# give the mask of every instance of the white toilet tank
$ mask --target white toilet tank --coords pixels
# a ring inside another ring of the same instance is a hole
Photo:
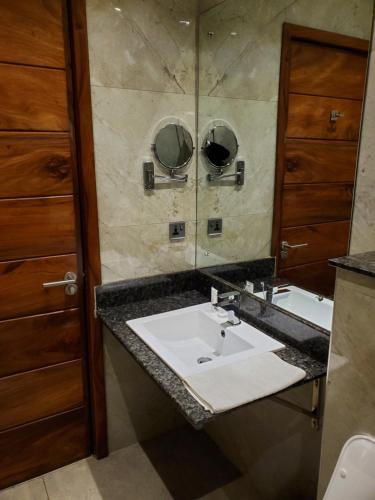
[[[349,439],[345,444],[341,452],[332,477],[323,500],[375,500],[375,439],[369,436],[363,435],[356,435]]]

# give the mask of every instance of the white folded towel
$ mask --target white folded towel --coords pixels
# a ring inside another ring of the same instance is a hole
[[[251,357],[233,364],[222,366],[186,377],[184,381],[186,387],[197,400],[208,410],[213,413],[220,413],[278,392],[290,386],[303,379],[306,375],[305,371],[285,362],[273,353],[269,352],[260,355]]]

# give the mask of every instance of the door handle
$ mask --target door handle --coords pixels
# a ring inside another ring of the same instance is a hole
[[[332,122],[336,122],[339,118],[344,117],[344,113],[336,110],[332,110],[330,113],[330,121]]]
[[[65,294],[68,295],[74,295],[78,292],[77,278],[76,274],[73,272],[67,272],[65,275],[63,280],[49,282],[43,283],[42,287],[46,289],[51,288],[63,286],[65,287]]]
[[[281,257],[282,259],[286,259],[288,256],[288,249],[294,249],[306,247],[308,246],[308,243],[294,244],[289,244],[287,240],[286,242],[285,240],[281,242]]]

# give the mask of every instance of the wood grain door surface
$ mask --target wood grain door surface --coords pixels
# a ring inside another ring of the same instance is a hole
[[[347,254],[348,248],[353,191],[368,53],[368,41],[285,23],[283,33],[283,42],[281,62],[278,120],[277,156],[272,250],[277,259],[277,271],[279,276],[315,292],[329,295],[333,295],[335,274],[328,264],[327,259]],[[286,249],[282,252],[283,241],[290,245],[305,245]]]
[[[88,403],[86,393],[86,363],[83,306],[84,283],[80,234],[80,216],[74,139],[75,135],[70,72],[64,0],[0,0],[0,318],[0,489],[86,456],[90,450],[88,426]],[[68,296],[64,286],[44,288],[43,283],[62,280],[68,271],[77,274],[78,292]]]

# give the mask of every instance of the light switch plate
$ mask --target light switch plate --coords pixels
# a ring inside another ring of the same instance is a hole
[[[222,218],[214,218],[212,219],[208,219],[207,232],[208,236],[221,236],[223,232],[223,222]]]
[[[181,221],[177,222],[169,223],[169,239],[172,240],[181,240],[185,238],[185,223],[184,221]]]

